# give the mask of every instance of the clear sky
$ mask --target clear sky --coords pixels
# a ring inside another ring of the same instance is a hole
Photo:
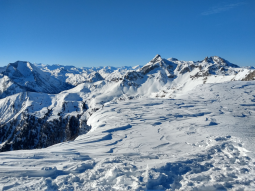
[[[144,65],[158,53],[164,58],[174,57],[180,60],[201,60],[205,57],[217,55],[241,66],[255,66],[255,0],[0,0],[0,67],[19,60],[29,61],[33,63],[72,65],[80,67],[87,66],[100,66],[109,65],[113,66],[136,65]]]

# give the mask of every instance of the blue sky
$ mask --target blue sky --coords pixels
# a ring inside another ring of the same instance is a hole
[[[255,66],[255,0],[147,0],[60,0],[0,0],[0,67],[19,60],[29,61],[33,63],[72,65],[80,67],[87,66],[100,66],[107,65],[116,66],[145,64],[158,54],[165,58],[173,57],[183,60],[201,60],[205,57],[217,55],[241,66]]]

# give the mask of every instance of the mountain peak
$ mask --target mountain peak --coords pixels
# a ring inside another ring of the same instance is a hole
[[[158,62],[162,60],[161,56],[158,54],[149,62],[154,63]]]
[[[206,58],[202,61],[211,62],[224,62],[222,63],[229,62],[224,59],[218,56],[211,56],[209,57],[204,57]]]
[[[209,57],[207,55],[203,61],[206,62],[212,62],[212,57]]]
[[[11,63],[9,64],[6,69],[6,74],[9,73],[9,75],[14,76],[18,76],[22,75],[23,76],[27,76],[31,75],[31,72],[34,71],[35,66],[29,62],[25,61],[17,61],[13,63]]]
[[[228,66],[236,68],[240,66],[238,66],[236,65],[231,63],[225,59],[218,56],[212,56],[210,57],[205,57],[205,60],[204,58],[203,62],[212,63],[224,66]]]
[[[10,63],[8,64],[16,68],[20,65],[21,67],[21,65],[25,65],[26,66],[32,64],[30,62],[26,61],[19,61],[19,60],[13,63]]]

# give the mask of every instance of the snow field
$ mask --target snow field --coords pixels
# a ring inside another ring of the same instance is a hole
[[[110,102],[91,116],[87,122],[92,128],[90,132],[79,136],[73,141],[60,143],[44,149],[12,151],[0,153],[0,183],[2,190],[176,190],[255,190],[254,136],[255,94],[255,82],[228,82],[220,84],[203,84],[190,91],[176,94],[176,99],[142,98],[128,101]]]

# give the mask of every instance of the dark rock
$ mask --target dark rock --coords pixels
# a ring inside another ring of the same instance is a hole
[[[249,73],[244,79],[241,80],[243,81],[250,81],[255,80],[255,69],[254,71]]]

